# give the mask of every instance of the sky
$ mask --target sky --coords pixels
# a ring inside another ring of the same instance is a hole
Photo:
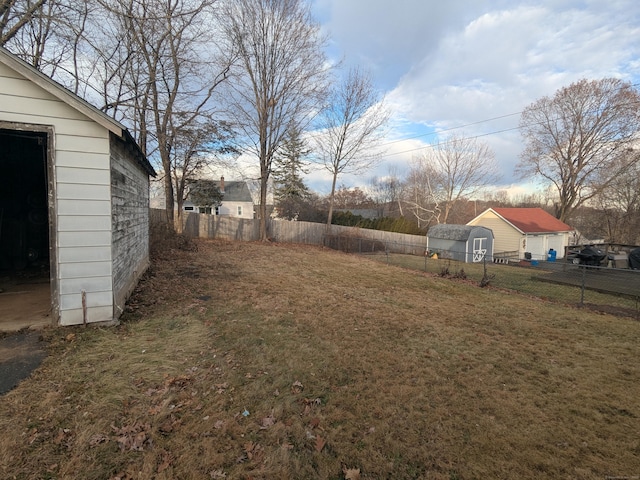
[[[394,167],[401,175],[407,171],[412,158],[420,155],[432,144],[452,133],[472,137],[479,136],[494,152],[501,176],[497,189],[507,190],[510,194],[529,193],[538,188],[533,179],[518,179],[513,173],[524,143],[517,128],[522,110],[539,98],[552,95],[560,88],[578,80],[614,77],[640,85],[640,2],[633,0],[407,0],[312,0],[312,12],[329,39],[327,54],[333,62],[341,61],[345,69],[356,65],[368,70],[392,114],[382,160],[377,167],[361,174],[339,176],[338,183],[350,187],[365,187],[373,176],[384,178]],[[330,178],[327,171],[316,170],[306,177],[307,184],[316,192],[326,194],[330,189]]]

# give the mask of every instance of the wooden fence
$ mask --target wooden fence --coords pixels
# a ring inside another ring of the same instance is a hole
[[[269,219],[267,226],[268,236],[271,240],[282,243],[295,243],[317,245],[326,245],[327,237],[341,237],[367,239],[382,243],[389,252],[395,253],[424,254],[426,247],[426,236],[404,234],[351,227],[332,225],[328,232],[326,224],[283,220],[279,219]],[[243,241],[259,241],[259,221],[255,219],[244,219],[222,216],[184,212],[180,224],[176,219],[176,230],[187,236],[196,238],[212,238]],[[165,210],[151,209],[150,216],[150,222],[155,223],[165,221]]]

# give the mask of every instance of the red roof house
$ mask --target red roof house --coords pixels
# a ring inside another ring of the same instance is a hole
[[[502,252],[521,259],[530,258],[534,260],[546,260],[551,249],[555,250],[557,258],[563,258],[565,249],[574,232],[573,228],[557,219],[540,208],[490,208],[471,220],[467,225],[475,225],[490,228],[494,234],[494,256],[499,256]]]

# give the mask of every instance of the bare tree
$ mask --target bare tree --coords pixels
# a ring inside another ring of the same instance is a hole
[[[22,12],[32,12],[23,17],[26,22],[6,40],[5,47],[40,71],[60,82],[75,93],[78,93],[81,77],[78,70],[78,59],[80,55],[80,46],[86,39],[84,35],[86,23],[89,16],[90,3],[85,1],[65,0],[47,0],[43,2],[13,2],[14,8],[20,3]]]
[[[398,215],[403,216],[403,204],[402,200],[403,192],[403,183],[398,172],[397,167],[393,166],[388,169],[388,174],[380,178],[376,176],[371,178],[369,187],[371,196],[378,205],[384,215],[392,216],[396,211]]]
[[[229,97],[232,119],[242,133],[249,153],[258,157],[260,172],[260,196],[259,213],[260,239],[267,240],[267,191],[274,157],[290,130],[303,130],[312,114],[319,106],[325,92],[327,69],[322,48],[324,44],[318,25],[312,21],[308,4],[300,0],[227,0],[222,10],[221,28],[229,43],[228,50],[239,56]]]
[[[20,30],[31,22],[34,17],[40,13],[47,0],[37,0],[33,1],[23,0],[0,0],[0,46],[4,46],[8,42],[20,32]]]
[[[615,243],[638,244],[640,240],[640,162],[630,162],[622,157],[622,163],[626,165],[633,163],[632,165],[624,169],[616,179],[594,197],[595,212],[592,213],[600,225],[599,229],[603,234],[607,242]],[[626,155],[637,156],[639,151],[635,149],[628,149]]]
[[[156,156],[162,168],[167,223],[173,227],[176,194],[172,180],[179,174],[177,170],[189,170],[183,163],[191,161],[192,156],[172,153],[181,141],[189,143],[187,132],[195,132],[212,111],[211,99],[214,91],[226,78],[229,68],[224,62],[218,63],[207,55],[214,50],[210,43],[211,23],[214,17],[213,0],[169,0],[165,2],[150,0],[121,0],[105,2],[101,0],[102,7],[109,12],[114,24],[111,28],[117,32],[113,49],[103,59],[106,68],[100,69],[106,111],[131,126],[140,146],[148,156]],[[182,160],[183,164],[176,164],[176,160]]]
[[[451,136],[428,150],[421,157],[414,159],[409,178],[411,197],[409,201],[415,216],[423,223],[447,223],[453,210],[462,199],[476,197],[484,188],[493,184],[499,179],[493,153],[487,144],[473,137],[466,137],[460,134]]]
[[[373,85],[370,75],[357,68],[350,70],[344,81],[336,86],[331,93],[327,107],[321,112],[318,123],[319,131],[315,138],[316,152],[323,165],[332,174],[332,186],[329,198],[329,206],[327,225],[331,225],[337,180],[340,174],[348,172],[361,172],[372,166],[381,156],[376,150],[380,143],[384,133],[384,127],[389,117],[389,112]]]
[[[426,164],[423,157],[414,157],[411,162],[411,166],[404,184],[403,193],[403,201],[406,205],[406,209],[415,219],[420,228],[427,227],[433,224],[439,223],[441,213],[439,206],[433,202],[434,193],[437,188],[433,180],[430,175],[430,168]]]
[[[161,166],[168,224],[173,226],[174,204],[176,198],[175,185],[182,195],[184,187],[179,180],[186,171],[191,176],[194,167],[213,156],[189,154],[189,145],[196,142],[200,151],[208,144],[214,151],[221,138],[220,123],[212,120],[214,116],[212,97],[215,89],[225,80],[229,70],[230,57],[215,48],[213,23],[216,17],[215,0],[99,0],[93,2],[66,0],[0,0],[0,39],[13,45],[15,51],[27,61],[95,104],[102,104],[102,110],[127,125],[144,153]],[[205,131],[210,138],[201,138]]]
[[[543,97],[532,104],[523,111],[520,122],[520,129],[526,145],[516,170],[522,177],[534,175],[541,177],[556,188],[558,199],[554,215],[565,222],[577,208],[584,204],[613,182],[625,170],[638,160],[637,156],[621,156],[638,133],[640,116],[640,96],[631,84],[614,78],[606,78],[599,80],[581,80],[557,91],[553,97]]]

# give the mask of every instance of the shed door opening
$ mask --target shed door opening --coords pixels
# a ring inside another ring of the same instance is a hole
[[[42,315],[51,312],[49,244],[49,223],[47,175],[47,133],[0,129],[0,328],[9,329],[1,323],[22,321],[32,325],[37,316],[42,323]]]

